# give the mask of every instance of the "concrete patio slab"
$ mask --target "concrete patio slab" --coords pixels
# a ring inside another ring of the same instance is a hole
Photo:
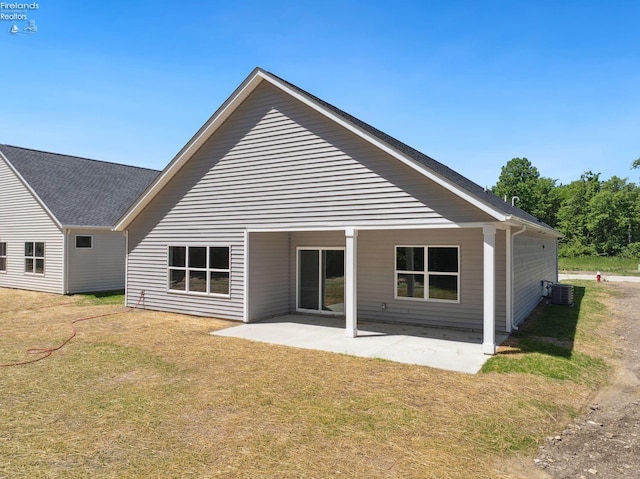
[[[358,334],[356,338],[345,337],[344,320],[300,315],[288,315],[264,321],[240,325],[221,330],[211,331],[212,335],[238,338],[305,349],[319,350],[362,357],[385,359],[396,362],[419,365],[473,374],[477,373],[490,356],[483,354],[481,345],[482,339],[481,333],[414,326],[360,321]],[[498,345],[505,340],[508,335],[496,335]]]

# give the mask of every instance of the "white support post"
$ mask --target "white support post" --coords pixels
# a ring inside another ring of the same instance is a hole
[[[346,243],[345,254],[345,317],[346,323],[345,336],[353,338],[357,337],[357,244],[357,230],[354,228],[345,228]]]
[[[483,265],[484,269],[483,284],[483,340],[482,349],[485,354],[494,355],[496,351],[495,330],[495,241],[496,229],[494,225],[483,225],[483,232],[484,239],[483,250]]]
[[[243,250],[244,260],[244,281],[243,318],[243,322],[247,323],[250,322],[251,315],[249,309],[249,291],[251,272],[250,247],[250,235],[247,229],[245,227],[243,240],[244,240]]]
[[[506,295],[505,314],[506,322],[505,327],[507,333],[511,333],[513,321],[512,314],[512,294],[513,290],[512,285],[512,269],[511,228],[507,228],[505,232],[505,256],[506,266],[505,277],[506,289],[505,293]]]

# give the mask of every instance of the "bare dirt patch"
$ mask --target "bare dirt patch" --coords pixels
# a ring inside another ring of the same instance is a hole
[[[617,293],[608,300],[612,318],[610,334],[616,339],[617,367],[609,385],[593,398],[584,412],[556,435],[547,438],[534,462],[543,473],[529,476],[561,479],[570,478],[595,478],[600,477],[611,479],[640,477],[640,283],[608,283]]]

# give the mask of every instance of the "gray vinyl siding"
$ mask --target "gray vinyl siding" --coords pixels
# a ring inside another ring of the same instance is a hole
[[[411,230],[359,231],[357,240],[358,258],[357,290],[359,319],[384,321],[466,329],[483,329],[483,237],[481,228],[460,230]],[[345,236],[343,231],[319,232],[315,231],[271,234],[255,233],[250,236],[250,270],[251,318],[260,319],[254,312],[257,304],[278,302],[279,309],[270,310],[274,315],[295,311],[297,275],[297,247],[345,247]],[[460,247],[460,303],[395,299],[395,246],[403,244],[432,246],[445,245]],[[503,332],[506,327],[506,273],[505,232],[498,230],[496,239],[496,329]],[[279,275],[283,264],[289,264],[289,275],[288,280]],[[285,284],[289,285],[288,304],[281,301],[285,296],[274,298],[282,294]],[[283,257],[284,251],[289,251],[288,259]],[[276,271],[271,269],[275,264],[280,268]],[[383,302],[386,306],[385,311],[380,307]]]
[[[74,293],[115,290],[124,289],[125,277],[125,238],[123,232],[100,231],[85,229],[73,229],[68,232],[67,253],[69,273],[68,282],[68,293]],[[76,235],[92,236],[92,248],[76,248],[75,239]]]
[[[284,311],[284,304],[271,298],[265,307],[261,302],[269,295],[260,288],[275,292],[282,286],[270,284],[262,271],[253,271],[249,284],[251,299],[246,316],[244,311],[245,259],[244,233],[246,229],[273,228],[325,228],[371,226],[451,225],[456,223],[494,221],[490,217],[444,188],[269,84],[263,83],[251,94],[155,197],[129,226],[128,303],[133,304],[144,289],[147,308],[240,320],[251,319]],[[167,292],[167,248],[169,244],[185,244],[195,242],[232,244],[231,297],[223,299]],[[475,326],[482,309],[473,312],[471,319],[463,320],[463,313],[478,305],[475,290],[482,284],[465,284],[464,294],[471,294],[444,322],[467,327]],[[390,312],[400,319],[436,322],[437,314],[424,316],[424,306],[395,305]],[[363,308],[368,315],[379,316],[374,299],[378,293],[393,294],[393,289],[386,283],[364,291]],[[262,268],[254,261],[264,246],[257,234],[256,244],[249,243],[250,268]],[[296,234],[292,234],[289,264],[290,278],[294,274]],[[282,245],[271,245],[278,250],[263,268],[275,268],[275,259],[283,254]],[[288,310],[295,308],[295,287],[289,287]],[[482,238],[480,234],[472,249],[481,252]],[[313,246],[326,246],[316,232]],[[469,266],[474,276],[476,266]]]
[[[557,240],[547,235],[539,235],[526,232],[514,237],[513,253],[514,263],[513,267],[514,283],[514,323],[518,324],[525,320],[542,299],[543,289],[542,281],[557,282]]]
[[[135,235],[130,235],[128,266],[127,304],[134,306],[138,300],[144,290],[144,307],[150,309],[235,320],[244,320],[244,230],[217,230],[205,234],[185,228],[184,231],[161,237],[157,232],[138,242]],[[190,245],[229,246],[231,252],[230,297],[190,294],[168,291],[168,245]]]
[[[287,314],[292,311],[292,305],[289,294],[292,288],[295,290],[295,284],[292,280],[290,273],[290,235],[286,233],[256,233],[249,236],[249,257],[248,261],[250,274],[248,280],[249,297],[248,312],[248,320],[253,321],[280,315]]]
[[[170,216],[191,226],[215,227],[241,224],[246,227],[321,225],[325,226],[397,224],[450,224],[454,222],[489,220],[488,216],[433,182],[270,85],[262,84],[238,109],[174,178],[166,196],[172,196]]]
[[[63,282],[63,254],[64,236],[53,220],[4,161],[0,158],[0,242],[7,242],[7,271],[0,273],[0,287],[5,287],[55,293],[64,293]],[[24,242],[45,242],[45,275],[25,274],[24,267]]]
[[[357,238],[357,254],[358,258],[357,289],[358,317],[362,320],[374,320],[467,329],[482,329],[483,321],[483,237],[481,229],[415,230],[359,231]],[[460,303],[395,299],[395,245],[416,245],[433,246],[444,245],[460,247]],[[506,276],[505,233],[499,230],[496,236],[496,329],[504,332],[506,325]],[[305,233],[292,233],[291,274],[295,285],[296,264],[295,249],[301,246],[329,247],[345,246],[344,232],[309,232]],[[295,288],[290,299],[295,306]],[[385,311],[380,307],[383,302],[386,306]]]

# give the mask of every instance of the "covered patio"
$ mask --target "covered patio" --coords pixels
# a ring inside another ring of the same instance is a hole
[[[507,286],[508,264],[507,234],[491,224],[474,224],[463,227],[404,228],[398,227],[277,228],[248,230],[245,234],[248,279],[246,290],[245,327],[234,328],[227,334],[256,340],[311,349],[316,349],[476,373],[504,338],[499,333],[509,333],[510,290]],[[448,254],[453,257],[440,269],[427,266],[426,256]],[[399,260],[406,251],[420,253],[420,260]],[[408,279],[416,279],[415,291],[407,289]],[[447,280],[447,286],[439,290],[437,281]],[[436,286],[432,290],[430,280],[436,279]],[[501,253],[496,255],[497,238]],[[435,292],[446,296],[430,297]],[[478,360],[469,359],[478,352]]]
[[[413,364],[466,373],[475,374],[490,357],[483,352],[483,337],[481,332],[466,331],[401,324],[394,324],[366,321],[359,321],[357,337],[346,337],[344,331],[345,318],[325,317],[315,317],[299,314],[289,314],[253,323],[242,324],[225,329],[211,332],[212,335],[237,338],[306,349],[318,350],[361,357],[376,358],[409,364]],[[497,345],[506,340],[507,334],[496,334]]]

